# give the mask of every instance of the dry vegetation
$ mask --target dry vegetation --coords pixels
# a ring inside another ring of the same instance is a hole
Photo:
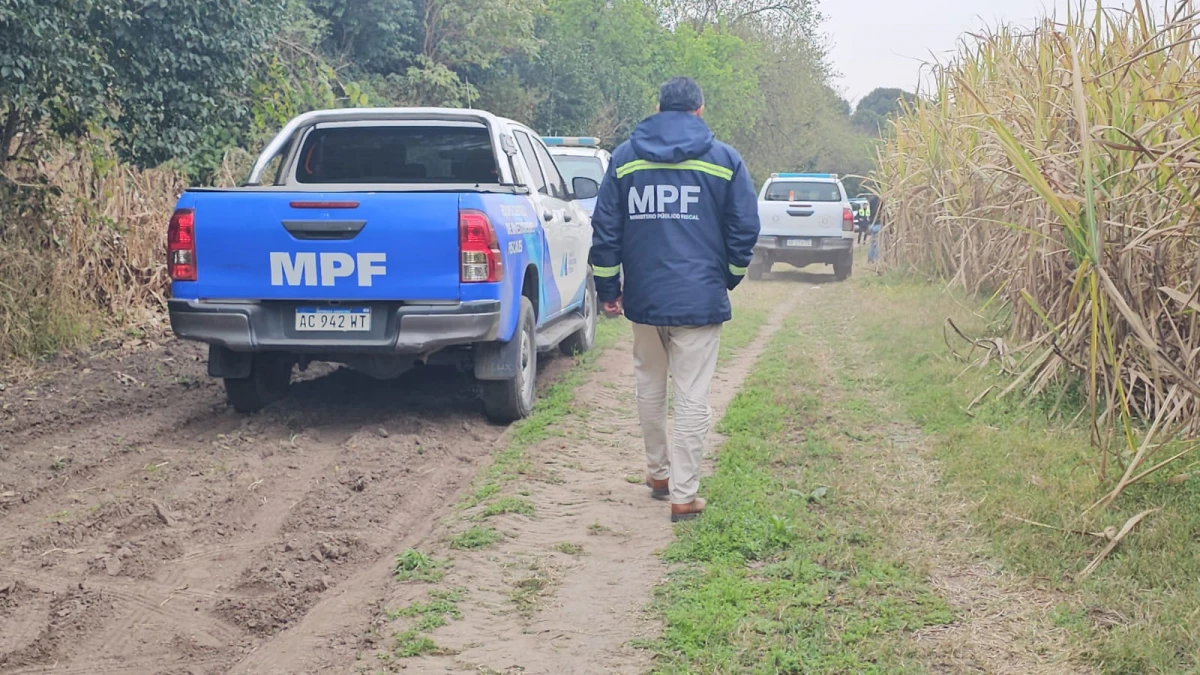
[[[1177,441],[1200,434],[1200,226],[1197,199],[1200,194],[1200,47],[1200,20],[1192,0],[1184,0],[1166,15],[1137,0],[1127,12],[1074,8],[1065,21],[1047,21],[1031,32],[1008,28],[967,39],[955,60],[936,68],[938,95],[915,106],[897,122],[876,176],[890,223],[884,258],[891,266],[912,268],[980,293],[993,294],[1011,306],[1010,345],[998,339],[987,343],[1015,378],[1007,393],[1066,391],[1070,382],[1082,384],[1078,405],[1092,416],[1094,442],[1103,449],[1101,476],[1116,463],[1121,477],[1109,499],[1172,455],[1195,448]]]
[[[165,227],[175,200],[184,188],[183,176],[169,169],[138,170],[116,162],[106,146],[85,144],[77,146],[57,145],[18,175],[15,166],[8,166],[0,242],[0,355],[34,356],[76,346],[110,326],[140,326],[153,321],[164,303],[168,282],[164,265]]]

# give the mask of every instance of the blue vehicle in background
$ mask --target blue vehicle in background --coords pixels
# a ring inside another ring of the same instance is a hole
[[[569,183],[579,177],[586,177],[600,184],[611,161],[611,154],[600,147],[600,139],[592,137],[544,137],[543,140]],[[595,197],[582,201],[581,205],[590,216],[593,212],[596,202]]]
[[[169,226],[168,265],[173,286],[168,312],[176,336],[209,344],[208,374],[224,379],[228,402],[239,412],[253,412],[287,395],[294,367],[317,361],[341,363],[380,380],[397,377],[418,364],[447,363],[472,372],[481,384],[488,417],[501,424],[527,416],[533,408],[538,355],[557,348],[568,354],[589,350],[594,344],[597,311],[594,285],[587,260],[592,236],[590,218],[580,202],[596,197],[599,182],[587,176],[565,178],[537,134],[523,125],[478,110],[419,109],[349,109],[310,112],[291,120],[260,155],[246,184],[234,189],[189,189],[179,200]]]

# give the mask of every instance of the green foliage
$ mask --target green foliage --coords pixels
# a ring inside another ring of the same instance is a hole
[[[597,135],[612,143],[620,142],[653,109],[658,85],[676,73],[694,76],[707,91],[707,119],[718,136],[740,147],[758,178],[769,171],[809,169],[866,172],[871,150],[848,124],[848,105],[828,87],[829,72],[819,40],[819,18],[814,0],[665,0],[276,0],[217,0],[205,3],[117,0],[0,0],[0,111],[12,113],[4,141],[47,122],[55,133],[77,135],[98,127],[115,130],[114,144],[124,159],[143,165],[177,160],[193,179],[206,180],[232,147],[254,149],[289,119],[306,110],[350,105],[432,105],[481,107],[528,122],[544,133]]]
[[[900,114],[904,105],[910,105],[916,102],[916,95],[897,88],[877,88],[860,100],[852,117],[852,121],[855,127],[863,133],[877,135],[886,130],[887,120]]]
[[[487,518],[509,514],[523,515],[532,518],[535,514],[535,507],[531,501],[517,497],[503,497],[490,504],[483,510],[482,517]]]
[[[352,63],[365,72],[384,74],[403,70],[412,62],[421,28],[417,4],[412,0],[307,0],[307,4],[313,15],[323,21],[325,29],[318,42],[323,52],[336,60]]]
[[[658,86],[674,75],[691,75],[706,89],[706,119],[717,135],[740,151],[758,183],[772,171],[819,170],[848,175],[869,173],[876,134],[855,131],[847,104],[831,87],[815,0],[208,0],[0,0],[0,167],[10,179],[33,186],[47,183],[31,160],[81,136],[112,148],[120,162],[142,168],[161,165],[194,184],[235,184],[244,178],[253,155],[290,119],[306,111],[351,106],[473,106],[519,120],[546,134],[599,136],[610,148],[626,139],[636,124],[654,112]],[[104,327],[105,321],[57,321],[73,313],[47,305],[34,295],[4,291],[0,301],[11,295],[10,321],[0,321],[0,335],[57,336],[21,341],[34,355],[76,343]],[[13,212],[62,213],[57,197],[41,189],[23,190]],[[131,307],[99,299],[101,313],[130,317],[159,308],[157,289]],[[49,270],[56,264],[47,247],[37,245],[23,263],[24,270]],[[522,428],[532,435],[543,428],[533,423]],[[16,157],[22,160],[14,170],[4,166]],[[109,175],[130,175],[111,166]],[[53,231],[70,231],[55,221]],[[168,217],[161,208],[155,223]]]
[[[445,561],[439,560],[417,550],[410,548],[397,555],[393,573],[394,578],[398,581],[412,581],[435,582],[440,580],[444,575],[444,570],[449,564]]]
[[[476,550],[486,548],[502,540],[504,535],[492,528],[478,526],[474,526],[458,534],[451,538],[450,543],[451,548],[463,550]]]
[[[118,111],[113,122],[119,134],[116,146],[122,156],[140,165],[157,165],[174,157],[187,156],[209,131],[243,125],[249,110],[235,96],[248,77],[248,65],[281,17],[279,4],[238,0],[207,0],[203,2],[173,2],[166,0],[117,1],[109,9],[93,14],[91,30],[102,38]]]
[[[549,0],[545,12],[538,21],[537,34],[542,46],[536,57],[522,60],[517,64],[517,72],[524,83],[543,94],[542,100],[528,121],[544,133],[597,135],[610,141],[621,138],[652,109],[660,73],[655,64],[662,37],[665,33],[651,7],[639,0]]]
[[[278,3],[217,0],[199,3],[182,3],[163,0],[89,0],[77,1],[3,0],[0,4],[0,109],[5,115],[2,140],[6,151],[19,132],[35,132],[44,121],[60,135],[78,136],[97,126],[118,130],[115,146],[123,159],[141,165],[155,165],[193,152],[205,138],[220,137],[222,130],[243,124],[247,111],[237,97],[246,80],[247,66],[281,18]]]
[[[87,121],[101,109],[108,78],[100,42],[88,31],[88,16],[97,2],[93,0],[0,0],[0,145],[0,166],[7,160],[17,134],[24,132],[26,141],[32,141],[28,134],[45,121],[57,132],[72,135],[84,132]]]
[[[705,91],[705,119],[718,137],[729,138],[740,128],[755,126],[764,112],[759,80],[760,67],[767,55],[762,47],[733,33],[716,30],[695,30],[688,26],[681,26],[664,42],[663,73],[686,74],[696,79]]]

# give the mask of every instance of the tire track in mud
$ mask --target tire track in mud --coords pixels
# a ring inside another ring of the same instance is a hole
[[[0,672],[222,673],[265,641],[302,622],[313,607],[367,569],[388,569],[397,541],[426,532],[446,499],[472,476],[476,459],[488,453],[503,430],[486,424],[469,379],[450,370],[422,369],[396,382],[379,383],[345,371],[317,371],[294,386],[291,398],[255,416],[243,417],[227,411],[219,385],[191,381],[204,373],[195,360],[171,357],[174,368],[160,368],[164,353],[191,348],[174,344],[163,351],[149,350],[118,365],[98,364],[91,372],[123,372],[143,385],[122,388],[110,414],[51,414],[48,421],[0,420],[0,495],[17,494],[0,505]],[[62,404],[73,410],[100,406],[111,399],[82,392]],[[70,465],[56,469],[44,465],[46,456],[69,452]],[[566,360],[549,360],[543,368],[547,380],[570,364]],[[46,399],[34,397],[27,414],[49,411]],[[65,381],[35,386],[38,391],[65,391]]]

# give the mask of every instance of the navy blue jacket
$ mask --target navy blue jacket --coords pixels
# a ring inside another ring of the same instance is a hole
[[[699,326],[723,323],[732,319],[728,293],[743,279],[760,230],[756,192],[742,159],[736,151],[717,140],[699,116],[680,112],[663,112],[644,120],[627,141],[616,149],[602,183],[593,215],[594,236],[590,255],[599,301],[608,302],[623,296],[625,315],[635,323],[660,326]]]

